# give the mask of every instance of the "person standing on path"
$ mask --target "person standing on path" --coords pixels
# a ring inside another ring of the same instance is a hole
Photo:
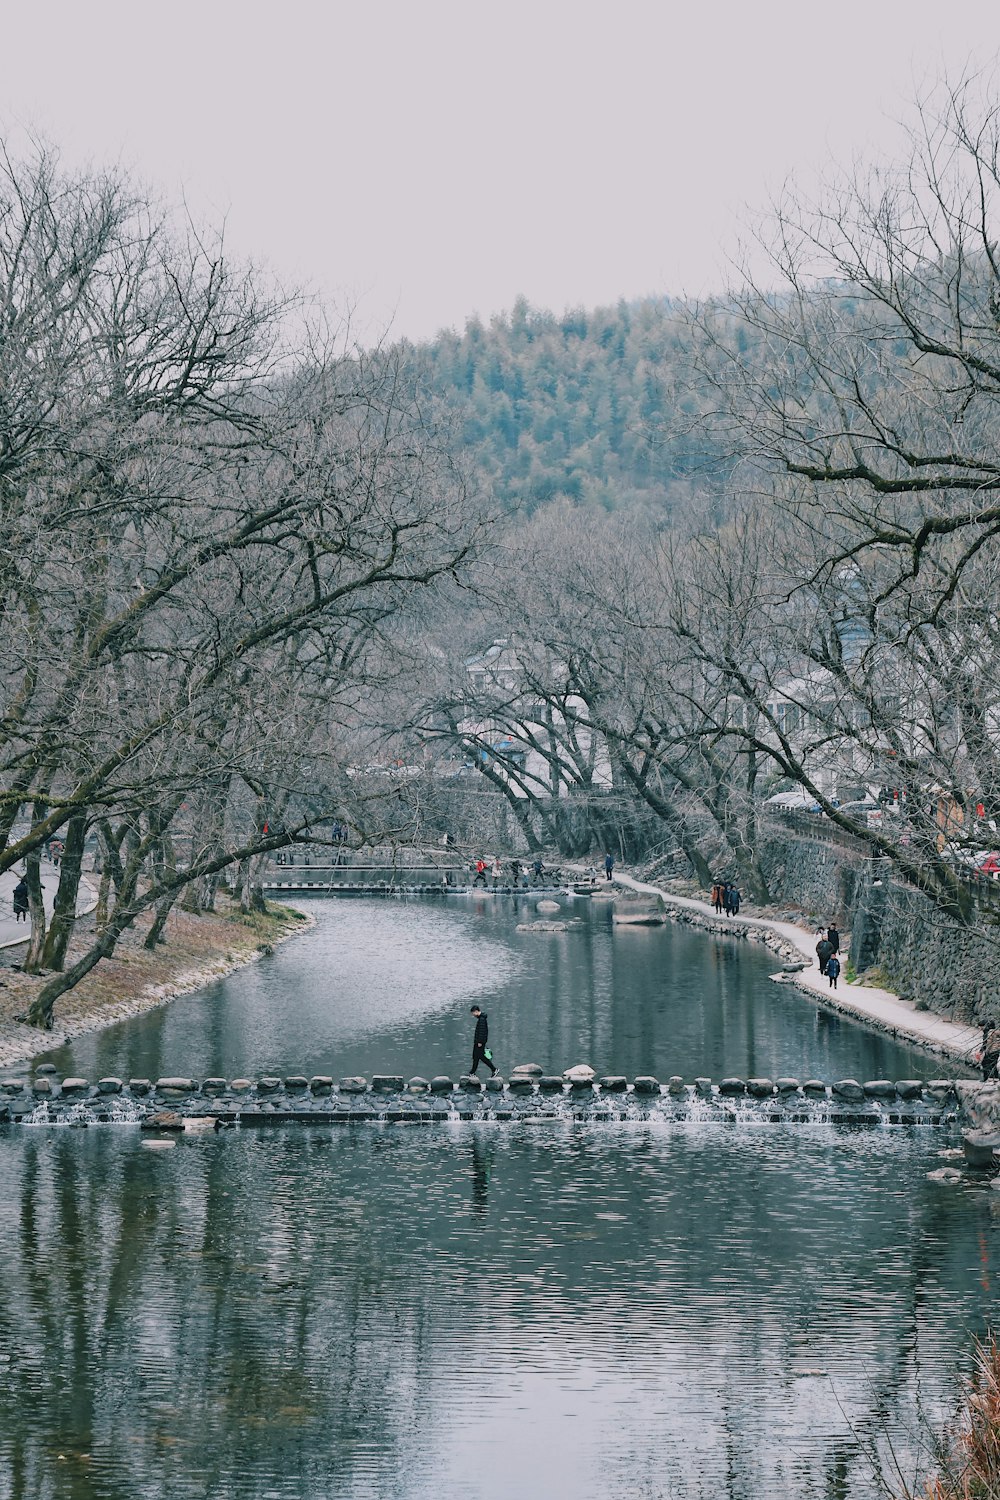
[[[484,859],[481,857],[477,859],[475,867],[476,873],[473,882],[473,888],[481,881],[484,888],[487,886],[486,873],[486,865]]]
[[[540,857],[536,857],[533,862],[533,885],[537,886],[541,882],[543,871],[543,862]]]
[[[741,896],[738,889],[734,883],[728,883],[726,889],[726,912],[731,918],[739,914]]]
[[[831,946],[832,953],[839,954],[840,948],[840,934],[836,925],[831,924],[827,932],[827,939]]]
[[[15,886],[12,893],[13,903],[13,911],[15,922],[28,919],[29,907],[29,891],[26,877],[22,876]]]
[[[717,914],[721,914],[722,909],[723,887],[722,882],[716,881],[713,885],[711,891],[711,904]]]
[[[816,950],[820,972],[826,974],[828,962],[833,955],[833,949],[827,937],[822,937],[816,946]]]
[[[478,1076],[478,1067],[480,1062],[485,1062],[490,1069],[491,1076],[495,1075],[498,1071],[492,1059],[492,1054],[488,1047],[488,1024],[487,1015],[477,1006],[471,1006],[471,1014],[476,1017],[476,1024],[474,1036],[472,1063],[470,1069],[470,1076]]]
[[[997,1077],[997,1066],[1000,1059],[1000,1027],[993,1022],[987,1022],[983,1028],[983,1037],[981,1059],[982,1077],[984,1081]]]
[[[605,856],[605,871],[607,882],[612,880],[615,859],[613,853],[607,852]]]
[[[492,870],[492,882],[494,889],[500,886],[502,879],[502,864],[499,856],[495,856],[493,861]]]
[[[829,979],[829,987],[835,991],[837,988],[837,982],[841,968],[840,962],[835,954],[829,957],[825,971]]]

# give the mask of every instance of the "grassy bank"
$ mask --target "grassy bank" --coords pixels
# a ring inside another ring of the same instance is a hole
[[[48,976],[30,976],[19,971],[25,948],[5,949],[0,956],[0,1066],[7,1068],[71,1037],[144,1012],[176,996],[197,988],[271,952],[276,945],[308,927],[311,919],[291,908],[268,902],[266,912],[245,914],[221,897],[217,913],[171,912],[162,943],[152,952],[143,946],[150,922],[141,922],[122,939],[114,956],[102,963],[57,1003],[53,1031],[47,1034],[18,1022],[15,1017],[24,1013]],[[67,966],[88,948],[94,936],[93,916],[81,920],[71,943]]]

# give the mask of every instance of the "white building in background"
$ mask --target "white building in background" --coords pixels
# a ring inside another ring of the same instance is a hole
[[[565,695],[565,712],[556,709],[533,693],[516,650],[507,638],[500,638],[465,664],[469,687],[470,715],[459,724],[472,754],[482,761],[492,760],[495,769],[516,796],[567,797],[587,791],[610,789],[613,784],[611,764],[604,738],[576,718],[585,718],[586,704],[576,694]],[[551,670],[556,681],[566,670],[556,663]]]

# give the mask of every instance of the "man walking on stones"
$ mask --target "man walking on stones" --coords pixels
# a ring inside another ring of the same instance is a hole
[[[470,1076],[478,1076],[478,1065],[484,1061],[490,1070],[491,1076],[495,1075],[498,1071],[492,1059],[492,1055],[488,1047],[488,1026],[487,1015],[477,1006],[471,1006],[471,1014],[476,1017],[476,1023],[473,1046],[473,1053],[470,1071]]]

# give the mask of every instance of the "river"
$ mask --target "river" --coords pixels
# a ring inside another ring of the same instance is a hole
[[[586,1125],[566,1122],[277,1130],[184,1136],[170,1150],[148,1150],[132,1126],[0,1131],[0,1495],[15,1500],[348,1500],[419,1500],[455,1490],[476,1500],[528,1496],[870,1500],[878,1493],[866,1453],[891,1439],[908,1461],[918,1408],[935,1420],[949,1407],[971,1340],[998,1314],[998,1195],[974,1181],[949,1189],[926,1180],[949,1141],[937,1130],[760,1124]],[[714,941],[682,927],[622,932],[597,910],[573,934],[516,934],[514,907],[480,897],[449,906],[397,901],[310,901],[318,925],[259,965],[138,1020],[50,1055],[86,1073],[352,1071],[457,1072],[467,1064],[471,999],[488,1008],[500,1061],[659,1073],[932,1076],[941,1063],[819,1011],[810,999],[768,982],[774,959],[748,943]]]

